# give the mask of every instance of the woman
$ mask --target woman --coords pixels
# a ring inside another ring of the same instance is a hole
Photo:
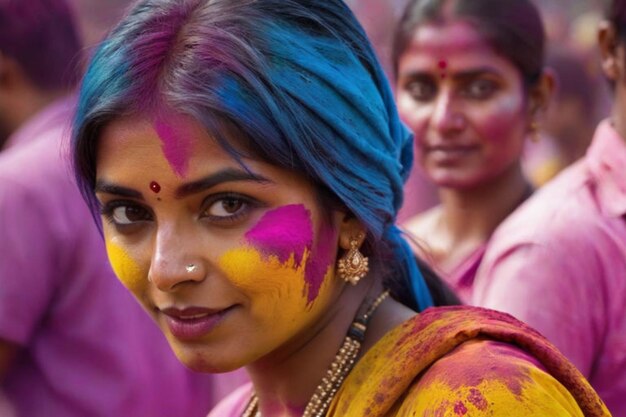
[[[451,307],[415,315],[434,303],[412,253],[393,221],[402,200],[402,183],[411,165],[411,138],[399,121],[389,88],[364,33],[341,0],[145,0],[140,2],[100,46],[90,65],[81,90],[73,140],[75,170],[87,200],[101,212],[109,257],[117,275],[160,326],[178,358],[189,367],[200,372],[221,372],[245,366],[253,381],[213,411],[212,416],[389,416],[465,410],[502,415],[533,415],[541,409],[551,415],[607,415],[601,402],[576,370],[538,335],[509,318],[485,310]],[[508,412],[513,403],[525,411]]]
[[[465,303],[471,299],[473,280],[489,239],[498,224],[532,193],[532,187],[522,171],[521,158],[526,138],[535,136],[552,89],[552,78],[543,68],[544,31],[538,12],[529,0],[414,0],[409,2],[396,32],[394,43],[394,59],[397,78],[397,102],[401,117],[416,136],[417,159],[424,172],[439,187],[440,205],[407,220],[406,229],[419,243],[416,249],[450,285]]]

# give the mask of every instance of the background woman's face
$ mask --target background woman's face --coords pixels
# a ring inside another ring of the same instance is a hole
[[[229,370],[276,354],[277,348],[288,346],[299,336],[312,332],[339,293],[340,287],[333,278],[338,244],[338,225],[342,216],[335,213],[330,221],[320,209],[313,186],[298,175],[258,161],[246,159],[247,171],[200,129],[198,124],[182,117],[170,116],[153,121],[136,118],[119,119],[107,126],[101,137],[98,152],[96,193],[101,204],[105,238],[111,264],[118,277],[159,325],[181,361],[191,368],[204,371]]]
[[[419,27],[398,62],[397,101],[400,114],[403,120],[415,133],[418,159],[427,175],[440,187],[470,188],[489,181],[518,164],[529,123],[526,95],[520,73],[510,62],[495,53],[471,25],[461,20],[441,25],[429,24]]]

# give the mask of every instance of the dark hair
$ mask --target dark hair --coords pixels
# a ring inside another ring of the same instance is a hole
[[[608,5],[606,11],[606,18],[614,25],[617,32],[622,42],[626,42],[626,0],[611,0]]]
[[[49,90],[65,89],[74,87],[80,78],[81,70],[81,44],[75,23],[72,11],[67,3],[63,0],[2,0],[0,4],[0,53],[16,60],[29,79],[40,89]]]
[[[394,72],[397,76],[398,60],[409,44],[412,37],[419,26],[429,23],[443,23],[455,19],[465,20],[474,26],[496,53],[510,61],[520,72],[527,87],[537,82],[542,72],[544,59],[545,35],[543,24],[539,12],[530,0],[410,0],[399,23],[394,36],[393,52]]]
[[[238,145],[273,165],[300,173],[321,189],[326,190],[367,228],[367,247],[382,257],[373,261],[390,266],[411,301],[408,305],[419,310],[432,305],[432,299],[409,247],[394,222],[403,197],[403,186],[412,165],[412,137],[400,121],[389,85],[363,30],[342,0],[144,0],[139,2],[102,43],[90,64],[82,84],[72,141],[74,165],[78,181],[88,201],[95,208],[96,151],[101,130],[111,121],[123,115],[137,114],[152,118],[162,109],[173,110],[197,121],[240,163],[242,154],[233,148]]]

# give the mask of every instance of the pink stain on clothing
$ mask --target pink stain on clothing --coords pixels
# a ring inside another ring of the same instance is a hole
[[[468,411],[464,404],[460,401],[459,401],[455,403],[454,407],[454,411],[457,416],[462,416],[466,415]]]
[[[192,151],[192,146],[189,135],[185,132],[190,130],[185,126],[184,122],[175,118],[168,118],[158,117],[153,125],[162,142],[163,153],[173,170],[178,176],[183,177],[186,172]]]
[[[474,405],[478,410],[483,411],[487,409],[488,405],[487,401],[481,392],[475,388],[471,388],[467,398],[468,402]]]
[[[265,256],[275,255],[284,264],[293,254],[296,267],[301,264],[305,249],[311,249],[313,238],[312,224],[309,211],[304,205],[286,205],[266,213],[255,226],[246,233],[245,237],[248,242],[261,250]]]

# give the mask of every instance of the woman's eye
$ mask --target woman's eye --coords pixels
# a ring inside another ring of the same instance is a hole
[[[242,199],[233,197],[225,197],[214,201],[208,208],[205,212],[206,216],[217,218],[224,218],[236,216],[238,214],[239,214],[247,208],[247,202]]]
[[[436,92],[436,86],[432,82],[424,80],[415,80],[410,82],[406,85],[405,89],[411,96],[414,100],[421,101],[427,101],[431,99],[435,96]]]
[[[497,85],[494,81],[482,79],[478,79],[480,80],[475,80],[468,84],[465,89],[465,95],[471,98],[480,99],[485,99],[490,97],[497,89]]]
[[[121,205],[116,207],[111,210],[111,217],[114,222],[119,225],[127,225],[142,221],[150,220],[150,213],[145,209],[139,206]]]

